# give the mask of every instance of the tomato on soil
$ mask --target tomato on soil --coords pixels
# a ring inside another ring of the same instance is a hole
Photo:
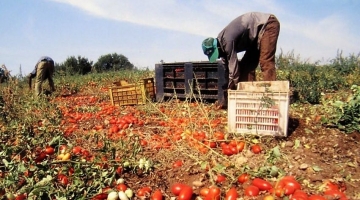
[[[162,192],[159,190],[155,190],[153,194],[151,196],[151,200],[162,200],[163,198]]]
[[[210,188],[209,186],[209,192],[207,196],[206,195],[205,200],[220,200],[221,192],[220,188],[219,188],[215,186],[211,186]]]
[[[320,195],[313,195],[309,196],[308,200],[326,200],[326,198]]]
[[[275,198],[271,195],[267,195],[262,199],[265,200],[275,200]]]
[[[171,188],[171,192],[175,195],[177,196],[177,194],[178,196],[184,186],[186,185],[181,183],[180,183],[176,183],[172,185]]]
[[[248,186],[245,190],[244,194],[246,195],[244,196],[252,196],[250,197],[258,196],[260,191],[259,192],[259,188],[253,185]]]
[[[218,174],[216,178],[216,182],[218,183],[222,183],[222,182],[226,181],[226,177],[224,175],[220,174]]]
[[[242,184],[246,182],[247,181],[248,181],[250,175],[246,173],[241,174],[238,178],[238,182]]]
[[[183,161],[182,160],[178,160],[173,163],[173,168],[177,168],[182,166],[183,165]]]
[[[209,192],[209,188],[201,188],[199,194],[200,192],[200,196],[202,197],[206,197],[207,196]]]
[[[255,144],[251,146],[251,149],[253,153],[257,154],[261,152],[261,150],[262,150],[260,145],[259,144]]]
[[[52,147],[51,146],[47,146],[45,149],[45,153],[48,155],[53,155],[55,153],[55,149]]]
[[[239,196],[235,187],[231,187],[233,188],[230,188],[226,194],[225,200],[236,200],[238,197]]]
[[[191,200],[191,199],[193,195],[193,190],[190,186],[186,185],[183,185],[183,186],[179,194],[177,199],[180,200]]]
[[[116,185],[115,188],[116,190],[125,192],[128,187],[123,183],[120,183]]]
[[[80,146],[76,146],[75,148],[74,146],[72,150],[73,154],[77,155],[81,153],[82,152],[82,148]]]
[[[137,192],[137,197],[144,197],[148,195],[150,195],[150,194],[152,190],[150,187],[144,187],[140,188]]]
[[[264,191],[264,190],[268,191],[273,188],[272,187],[271,183],[263,179],[259,178],[255,178],[252,182],[252,186],[253,185],[259,188],[259,190]]]

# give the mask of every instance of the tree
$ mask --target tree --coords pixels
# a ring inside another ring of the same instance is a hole
[[[114,54],[109,54],[101,56],[100,57],[96,63],[94,65],[95,70],[99,72],[100,71],[112,70],[129,69],[133,69],[134,67],[134,65],[133,64],[129,62],[128,58],[121,54],[113,53]]]
[[[70,75],[77,75],[75,74],[83,75],[88,73],[91,72],[93,62],[88,60],[89,59],[79,56],[76,59],[75,56],[71,56],[66,59],[64,63],[55,66],[57,72],[58,71],[62,71]]]

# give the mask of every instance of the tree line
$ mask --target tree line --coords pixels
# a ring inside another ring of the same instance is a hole
[[[100,56],[96,63],[93,64],[93,62],[84,57],[80,56],[75,57],[75,56],[68,57],[63,63],[55,63],[55,73],[67,75],[84,75],[91,72],[100,73],[106,71],[115,71],[127,69],[128,70],[134,69],[134,65],[129,61],[127,57],[121,54],[114,53],[108,54]]]

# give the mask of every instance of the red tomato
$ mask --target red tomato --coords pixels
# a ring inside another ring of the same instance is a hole
[[[116,190],[125,192],[128,187],[123,183],[120,183],[116,185],[115,188]]]
[[[251,146],[251,149],[253,153],[257,154],[261,152],[261,150],[262,150],[260,145],[259,144],[255,144]]]
[[[181,190],[179,194],[177,199],[180,200],[191,200],[191,199],[193,195],[193,190],[190,186],[184,185]]]
[[[252,182],[252,185],[256,186],[256,187],[260,189],[258,190],[264,191],[264,190],[268,191],[273,188],[272,187],[271,183],[263,179],[259,178],[255,178]]]
[[[121,175],[122,171],[122,167],[120,166],[119,165],[116,169],[116,174]]]
[[[243,150],[245,146],[245,142],[241,141],[239,142],[238,142],[236,147],[238,151],[239,152],[243,151]]]
[[[55,153],[55,149],[53,147],[49,146],[47,146],[45,150],[45,153],[48,155],[53,155]]]
[[[308,200],[307,196],[306,198],[302,196],[295,195],[291,195],[290,200]]]
[[[65,153],[65,152],[67,148],[67,146],[66,145],[62,145],[59,147],[60,153]]]
[[[249,185],[251,186],[248,186],[245,190],[244,194],[247,196],[252,196],[252,197],[260,195],[259,194],[259,188],[253,185]]]
[[[61,184],[65,186],[68,185],[69,181],[67,176],[63,174],[59,174],[58,176],[58,180]]]
[[[91,198],[93,199],[90,200],[103,200],[107,199],[108,195],[108,193],[101,193],[99,194],[98,194]]]
[[[137,196],[140,197],[144,197],[150,194],[152,190],[150,187],[142,187],[144,188],[140,188],[137,192]]]
[[[274,189],[270,190],[270,193],[278,197],[283,197],[284,196],[284,192],[283,188],[279,187],[275,187],[277,188],[272,188]]]
[[[216,142],[209,142],[209,147],[212,148],[216,148],[217,146]]]
[[[73,167],[70,167],[68,170],[68,175],[71,176],[75,171]]]
[[[23,200],[27,199],[27,195],[25,194],[20,194],[14,198],[16,199],[14,200]]]
[[[163,198],[162,192],[159,190],[155,190],[151,197],[151,200],[162,200]]]
[[[230,146],[226,144],[222,146],[222,153],[225,155],[229,156],[234,154],[232,150],[231,151],[231,146]]]
[[[329,190],[325,192],[324,193],[325,196],[328,196],[340,199],[346,199],[346,195],[342,192],[337,189],[335,190]]]
[[[236,189],[237,188],[233,187],[231,188],[230,188],[226,194],[225,200],[236,200],[238,198],[238,194]]]
[[[220,188],[219,188],[215,186],[211,186],[209,189],[209,192],[205,199],[206,200],[220,200],[221,191]]]
[[[308,197],[307,193],[303,192],[305,191],[300,190],[296,190],[293,194],[292,197],[296,197],[297,198],[293,200],[305,199],[308,199]]]
[[[218,183],[222,183],[222,182],[226,181],[226,177],[224,175],[220,174],[218,174],[216,178],[216,182]]]
[[[183,161],[182,160],[178,160],[173,163],[173,168],[177,168],[182,166],[183,165]]]
[[[72,152],[76,155],[81,154],[82,150],[83,149],[79,146],[75,146],[77,147],[73,147]]]
[[[246,182],[246,180],[247,182],[249,178],[249,174],[245,173],[241,174],[238,178],[238,182],[241,183],[241,184]]]
[[[294,193],[297,188],[298,190],[297,186],[296,186],[293,184],[287,184],[282,188],[285,195],[289,195]]]
[[[326,200],[326,198],[322,196],[318,195],[312,195],[310,196],[309,196],[308,200]]]
[[[176,183],[171,186],[171,191],[174,195],[178,196],[183,188],[185,187],[185,184],[180,183]]]
[[[285,193],[291,194],[297,190],[301,190],[301,185],[296,181],[294,177],[290,176],[284,176],[279,182],[277,186],[278,187],[283,188]],[[286,190],[288,191],[285,191]]]
[[[236,147],[237,146],[233,146],[229,145],[231,147],[229,147],[232,153],[232,154],[236,154],[239,153],[239,152]]]
[[[215,132],[214,134],[214,138],[217,140],[224,140],[225,136],[224,133],[220,132]]]
[[[263,200],[275,200],[275,199],[272,195],[269,195],[265,196]]]
[[[330,181],[327,181],[325,184],[324,192],[332,190],[338,190],[338,186],[334,183]]]
[[[36,163],[43,162],[41,161],[45,160],[46,156],[46,153],[45,152],[41,152],[37,157],[35,160]]]
[[[206,197],[207,196],[209,192],[209,188],[201,188],[200,191],[200,196],[202,197]]]

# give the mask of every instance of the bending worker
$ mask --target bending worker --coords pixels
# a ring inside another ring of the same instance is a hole
[[[49,82],[51,92],[55,91],[55,88],[53,80],[54,68],[54,62],[52,58],[45,56],[41,57],[35,66],[35,68],[29,75],[29,86],[31,90],[32,80],[34,77],[35,79],[35,96],[39,96],[42,92],[42,86],[43,82],[47,79]]]
[[[236,89],[237,82],[248,81],[255,81],[256,79],[255,70],[259,63],[259,61],[264,81],[273,81],[276,79],[275,58],[276,47],[280,28],[280,23],[274,15],[265,13],[255,12],[251,12],[241,15],[232,21],[218,34],[217,38],[208,38],[203,41],[202,46],[204,54],[208,56],[210,62],[214,62],[218,59],[221,59],[226,68],[225,79],[227,84],[224,89]],[[237,53],[241,52],[246,51],[243,57],[239,62],[238,60]]]

